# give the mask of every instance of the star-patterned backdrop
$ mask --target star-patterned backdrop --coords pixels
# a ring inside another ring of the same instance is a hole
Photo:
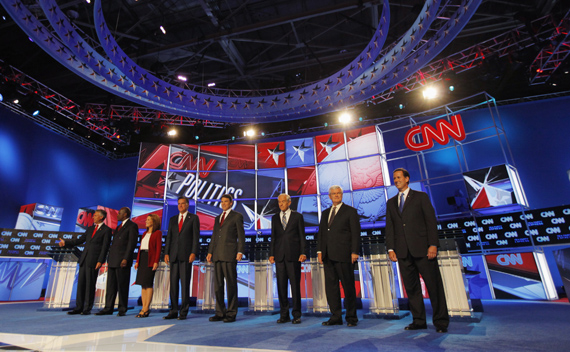
[[[271,216],[278,211],[277,198],[280,193],[288,193],[292,198],[292,208],[304,214],[306,226],[317,226],[320,212],[329,206],[328,190],[331,185],[340,185],[344,190],[344,202],[357,208],[362,222],[375,222],[385,214],[385,186],[390,182],[385,180],[383,160],[379,152],[383,147],[382,136],[374,125],[347,131],[302,138],[254,144],[238,144],[211,146],[150,144],[142,144],[138,169],[133,213],[135,217],[145,217],[152,212],[162,215],[163,205],[175,202],[180,195],[188,197],[196,213],[200,216],[202,230],[210,232],[213,228],[213,220],[221,211],[219,200],[226,192],[235,196],[234,209],[243,214],[246,230],[263,232],[269,229]]]

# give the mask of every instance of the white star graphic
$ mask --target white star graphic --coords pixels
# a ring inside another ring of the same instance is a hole
[[[328,142],[319,142],[321,145],[323,149],[319,152],[319,156],[321,152],[322,153],[323,150],[326,150],[327,155],[329,155],[332,153],[332,149],[336,147],[339,143],[337,142],[333,142],[332,139],[332,134],[327,141]]]
[[[306,151],[311,149],[311,147],[309,146],[305,146],[304,143],[305,141],[303,140],[302,144],[299,146],[293,146],[295,152],[291,159],[296,155],[300,155],[299,156],[302,162],[304,162],[304,155]]]
[[[266,150],[270,153],[268,154],[270,154],[266,160],[266,161],[269,160],[270,156],[271,158],[272,156],[277,166],[279,163],[279,156],[283,154],[285,152],[280,150],[279,149],[279,143],[273,150],[269,149]]]

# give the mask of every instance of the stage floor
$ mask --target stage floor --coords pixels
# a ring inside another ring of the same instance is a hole
[[[108,316],[70,316],[60,311],[37,311],[43,303],[13,303],[0,305],[0,351],[11,350],[26,351],[159,351],[217,352],[222,351],[301,351],[305,352],[342,351],[551,351],[567,351],[570,344],[570,303],[517,301],[511,300],[483,301],[484,312],[481,322],[451,322],[448,334],[437,334],[430,320],[431,316],[428,310],[428,330],[405,331],[403,327],[411,322],[411,316],[398,320],[361,319],[357,327],[338,326],[326,327],[320,324],[327,318],[303,317],[301,324],[276,324],[279,315],[243,315],[241,308],[236,323],[208,322],[208,315],[191,314],[183,321],[162,319],[165,313],[151,313],[149,318],[135,319],[140,307],[129,311],[126,317]]]

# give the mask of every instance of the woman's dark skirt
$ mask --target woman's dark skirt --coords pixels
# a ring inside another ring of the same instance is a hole
[[[151,270],[153,268],[148,266],[148,251],[140,251],[140,257],[136,279],[135,284],[141,285],[143,289],[144,288],[152,288],[153,286],[155,271]]]

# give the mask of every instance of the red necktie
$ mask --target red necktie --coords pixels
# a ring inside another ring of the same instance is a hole
[[[98,229],[98,225],[95,225],[95,227],[92,234],[92,238],[93,238]]]
[[[220,222],[220,226],[222,226],[225,218],[226,213],[225,210],[222,214],[222,216]]]
[[[115,232],[116,234],[121,228],[123,223],[121,222],[117,228]]]
[[[179,231],[180,233],[183,225],[184,219],[184,218],[182,215],[179,222]]]

